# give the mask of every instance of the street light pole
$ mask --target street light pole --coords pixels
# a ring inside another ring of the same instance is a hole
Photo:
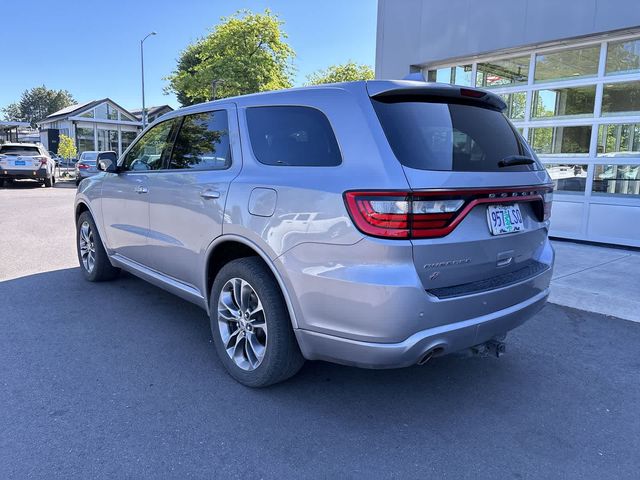
[[[150,36],[158,34],[154,31],[152,31],[143,38],[140,42],[141,67],[142,96],[142,128],[144,129],[146,126],[146,119],[145,98],[145,93],[144,70],[144,61],[143,44],[146,39]]]
[[[226,82],[222,79],[215,79],[217,80],[212,80],[212,100],[215,101],[217,97],[217,88],[218,84],[220,84]]]

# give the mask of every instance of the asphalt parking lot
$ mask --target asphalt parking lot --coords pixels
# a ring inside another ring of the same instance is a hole
[[[210,338],[208,320],[202,310],[127,274],[111,283],[91,284],[81,279],[75,255],[72,204],[75,190],[71,184],[49,189],[20,184],[0,192],[0,478],[536,478],[637,478],[640,470],[640,324],[550,304],[507,339],[507,354],[501,359],[442,357],[420,367],[390,371],[369,371],[309,361],[298,376],[285,383],[263,390],[250,390],[233,381],[218,362]]]

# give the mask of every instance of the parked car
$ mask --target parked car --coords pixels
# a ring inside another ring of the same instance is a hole
[[[81,154],[79,159],[75,164],[75,179],[76,187],[84,179],[95,175],[99,173],[96,165],[97,155],[102,152],[97,151],[86,151]]]
[[[39,182],[47,187],[52,187],[55,183],[56,179],[55,174],[55,163],[50,157],[46,149],[41,144],[25,143],[5,143],[0,146],[0,186],[7,182],[17,179],[27,179],[34,180]]]
[[[60,158],[57,163],[58,167],[62,169],[73,169],[75,170],[76,163],[78,160],[74,158],[69,159],[65,159],[61,157]]]
[[[75,200],[78,257],[83,275],[90,281],[113,279],[121,268],[202,307],[209,313],[214,344],[221,362],[234,378],[248,386],[266,386],[295,375],[305,358],[370,368],[391,368],[422,364],[433,357],[460,351],[501,354],[506,333],[526,321],[543,306],[548,295],[554,256],[548,237],[553,185],[545,169],[502,112],[506,105],[498,95],[474,89],[419,82],[369,81],[303,88],[239,97],[193,106],[167,114],[143,132],[116,163],[115,155],[98,157],[98,169],[107,173],[82,181]]]

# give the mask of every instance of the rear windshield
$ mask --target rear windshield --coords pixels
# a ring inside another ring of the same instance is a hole
[[[97,158],[98,153],[96,152],[85,152],[81,155],[81,159],[83,162],[87,162],[91,160],[96,160]]]
[[[9,145],[0,146],[0,154],[8,155],[25,156],[34,156],[39,155],[39,151],[37,147],[29,146]]]
[[[515,155],[530,157],[531,154],[522,140],[501,112],[487,108],[468,104],[450,103],[441,103],[419,99],[402,100],[392,99],[374,100],[373,104],[386,136],[395,155],[402,164],[411,168],[427,170],[452,171],[526,171],[537,170],[541,168],[538,163],[499,167],[499,161]]]

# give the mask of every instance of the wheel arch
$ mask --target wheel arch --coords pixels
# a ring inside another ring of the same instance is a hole
[[[93,214],[90,209],[88,205],[84,201],[80,201],[76,204],[75,209],[75,221],[76,225],[81,214],[87,211],[93,216]]]
[[[270,270],[282,292],[294,330],[298,328],[298,323],[296,313],[288,290],[281,274],[274,263],[266,252],[255,243],[245,238],[234,235],[223,235],[212,242],[209,246],[206,253],[206,260],[204,272],[203,284],[205,288],[205,296],[207,313],[209,313],[210,298],[212,285],[216,275],[225,264],[232,260],[239,258],[245,258],[251,256],[259,257],[267,266]]]
[[[104,247],[109,256],[110,251],[101,220],[96,214],[96,212],[92,209],[90,201],[86,197],[82,196],[83,197],[76,198],[74,209],[74,223],[76,227],[79,218],[82,213],[87,212],[91,215],[94,221],[100,237]]]

